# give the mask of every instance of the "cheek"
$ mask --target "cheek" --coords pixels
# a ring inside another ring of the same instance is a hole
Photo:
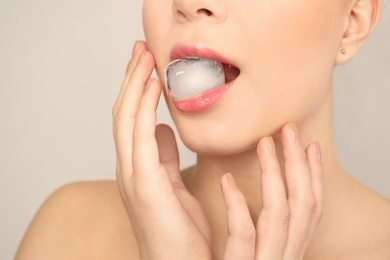
[[[309,67],[313,64],[317,65],[321,64],[332,67],[335,52],[338,48],[342,33],[342,15],[341,0],[313,0],[287,1],[275,0],[264,6],[264,11],[259,14],[255,10],[261,10],[260,6],[253,8],[254,11],[239,19],[245,22],[241,37],[252,40],[243,42],[243,49],[250,50],[246,59],[251,61],[251,65],[262,68],[272,68],[274,72],[280,75],[284,73],[292,68]]]
[[[313,3],[297,4],[294,8],[288,7],[276,9],[272,15],[255,18],[261,23],[266,25],[262,27],[254,26],[255,22],[248,23],[246,34],[253,33],[253,41],[244,42],[244,49],[253,50],[252,53],[248,54],[244,72],[247,76],[243,85],[247,86],[248,92],[242,94],[244,100],[250,100],[257,103],[259,111],[268,111],[273,116],[282,116],[287,120],[301,120],[306,115],[308,110],[312,110],[327,98],[327,93],[331,87],[332,73],[334,65],[334,59],[342,33],[341,28],[341,14],[335,1],[329,1],[312,0]]]
[[[155,56],[156,62],[169,58],[169,50],[163,49],[167,47],[169,40],[170,23],[170,19],[172,16],[171,5],[159,0],[144,0],[142,20],[145,37],[146,43],[147,41],[148,48],[153,54]]]

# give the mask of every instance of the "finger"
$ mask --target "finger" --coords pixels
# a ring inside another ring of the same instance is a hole
[[[257,149],[261,170],[261,187],[263,202],[263,206],[258,221],[256,229],[257,230],[256,259],[282,259],[284,249],[286,244],[289,218],[289,209],[282,177],[278,160],[276,154],[275,144],[272,137],[267,137],[261,139],[258,145]]]
[[[132,164],[130,159],[132,156],[133,144],[133,131],[135,120],[145,88],[146,83],[149,79],[155,64],[152,54],[148,52],[144,52],[140,56],[123,95],[122,102],[114,119],[115,129],[115,140],[119,159],[121,162],[123,172],[132,172]]]
[[[178,187],[181,188],[186,189],[181,177],[180,170],[179,159],[179,155],[176,140],[173,132],[171,128],[167,125],[160,124],[156,128],[156,137],[159,153],[159,157],[160,163],[164,165],[168,172],[169,177],[174,187]]]
[[[308,164],[306,154],[302,145],[299,140],[298,133],[296,126],[292,124],[288,124],[282,128],[281,135],[281,139],[285,164],[285,175],[288,193],[288,202],[290,210],[290,218],[287,242],[284,254],[285,257],[291,259],[301,259],[304,249],[310,228],[312,216],[316,206],[316,201],[314,196],[311,178]]]
[[[133,142],[133,164],[138,173],[147,179],[156,178],[154,174],[161,167],[160,161],[158,147],[155,135],[156,123],[156,111],[162,88],[158,80],[150,78],[148,82],[144,94],[140,103],[134,127]]]
[[[141,51],[136,62],[135,66],[127,83],[124,88],[119,108],[118,113],[123,113],[131,118],[135,118],[143,92],[144,92],[146,84],[150,77],[152,73],[155,66],[155,61],[153,56],[150,52],[146,51]]]
[[[203,217],[204,215],[203,211],[199,203],[191,195],[183,182],[182,177],[180,172],[179,161],[179,155],[176,140],[173,132],[171,128],[167,125],[160,124],[156,128],[156,132],[155,134],[158,147],[159,157],[160,163],[164,166],[167,171],[169,178],[175,193],[178,198],[189,215],[200,229],[201,232],[208,229],[207,224],[206,226],[202,223],[207,223],[207,220]],[[189,201],[192,201],[192,203],[185,203]]]
[[[319,144],[317,143],[312,143],[308,148],[306,152],[307,154],[308,159],[312,182],[312,186],[314,194],[315,199],[320,209],[322,209],[322,205],[323,183],[323,169],[321,155],[321,149]]]
[[[139,55],[142,51],[148,51],[148,48],[146,42],[144,41],[137,40],[134,45],[133,48],[132,53],[132,57],[136,58],[135,59],[135,62],[129,62],[126,69],[126,74],[131,74],[134,69],[137,60]]]
[[[126,71],[125,77],[122,83],[121,88],[116,101],[113,107],[112,112],[114,116],[117,112],[122,101],[123,95],[125,90],[127,86],[132,73],[136,65],[138,58],[142,51],[146,51],[147,49],[146,43],[142,41],[136,41],[133,47],[132,56],[127,66]]]
[[[128,84],[129,79],[133,71],[140,54],[146,45],[144,42],[138,41],[133,46],[132,56],[127,66],[126,75],[121,87],[119,94],[115,103],[112,109],[113,123],[113,132],[114,138],[116,142],[116,150],[117,154],[116,163],[116,177],[119,185],[118,186],[120,193],[123,194],[124,188],[123,186],[124,182],[123,177],[121,173],[122,172],[121,165],[119,161],[119,152],[117,138],[117,122],[116,124],[117,117],[117,113],[119,109],[123,96],[125,90]],[[131,147],[131,138],[127,138],[123,141]],[[129,164],[123,168],[130,170],[131,168],[131,163],[128,159]],[[131,153],[129,150],[125,157],[129,159]]]
[[[306,153],[308,160],[309,167],[311,175],[313,193],[316,202],[316,206],[312,217],[312,221],[311,226],[309,232],[309,239],[313,235],[316,228],[322,216],[322,204],[323,182],[323,170],[321,158],[321,154],[320,145],[317,143],[312,143],[306,148]],[[305,248],[308,246],[308,239]]]
[[[253,259],[255,252],[255,247],[256,233],[248,208],[246,201],[243,195],[236,185],[232,175],[229,173],[223,176],[221,180],[221,186],[225,203],[227,210],[227,215],[229,235],[225,251],[224,260],[249,259]]]
[[[176,140],[172,129],[166,125],[158,125],[156,128],[156,139],[158,147],[160,163],[164,166],[167,171],[169,179],[171,183],[175,193],[181,204],[198,229],[202,234],[205,240],[211,245],[210,236],[211,238],[210,231],[207,219],[201,205],[188,191],[182,179],[179,166],[179,155]]]

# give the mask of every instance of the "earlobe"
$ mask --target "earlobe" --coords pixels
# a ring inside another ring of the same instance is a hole
[[[347,10],[349,15],[346,28],[342,37],[338,54],[336,56],[335,64],[341,64],[346,62],[353,58],[364,43],[367,39],[370,34],[374,29],[378,23],[380,17],[381,9],[381,0],[352,0]]]

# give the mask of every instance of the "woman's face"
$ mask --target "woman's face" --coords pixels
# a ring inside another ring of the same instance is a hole
[[[167,98],[168,106],[183,142],[191,149],[199,153],[216,154],[233,154],[253,148],[262,136],[275,134],[285,122],[295,122],[300,125],[320,119],[331,102],[331,84],[334,61],[339,52],[339,45],[345,25],[344,0],[240,0],[144,0],[143,20],[146,39],[149,49],[155,56],[158,76],[165,85],[165,67],[171,60],[171,52],[175,47],[184,45],[199,48],[207,47],[230,61],[240,72],[230,88],[216,105],[206,111],[191,113],[181,111],[176,108],[171,99]]]

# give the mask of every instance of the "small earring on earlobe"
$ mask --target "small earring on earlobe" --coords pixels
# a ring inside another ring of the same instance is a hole
[[[341,53],[344,54],[346,54],[346,50],[345,49],[341,49]]]

